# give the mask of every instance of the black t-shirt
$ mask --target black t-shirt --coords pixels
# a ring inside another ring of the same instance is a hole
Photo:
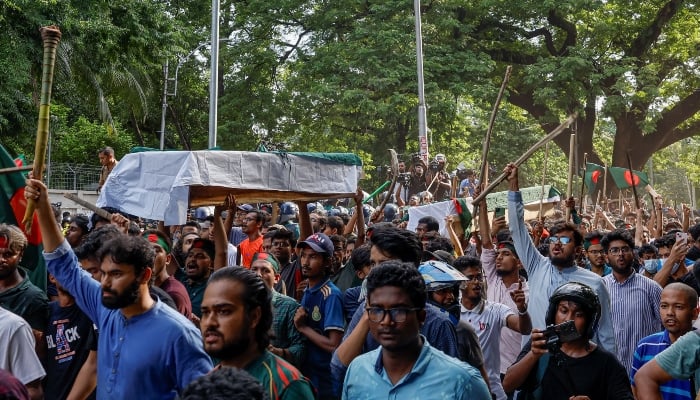
[[[548,359],[548,366],[542,378],[542,399],[553,400],[567,400],[572,396],[587,396],[592,400],[633,400],[629,379],[625,370],[614,355],[597,346],[590,354],[580,358],[572,358],[560,353],[557,357],[550,355]],[[532,370],[525,384],[521,389],[529,393],[536,385],[538,364]],[[530,350],[530,343],[528,342],[519,355],[516,362],[521,360]],[[527,399],[527,393],[522,393],[517,399]],[[556,363],[559,356],[562,363]],[[538,363],[543,362],[542,357]]]
[[[44,391],[46,400],[59,399],[65,399],[68,395],[79,372],[87,358],[90,351],[97,351],[97,329],[88,316],[76,305],[61,308],[57,302],[51,302],[49,306],[50,312],[50,320],[46,330],[46,340],[48,345],[46,367],[46,378]],[[94,399],[94,392],[89,398]]]

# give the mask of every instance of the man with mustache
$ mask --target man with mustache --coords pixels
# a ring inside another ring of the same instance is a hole
[[[515,249],[528,275],[529,293],[529,310],[533,327],[539,329],[545,329],[545,315],[549,305],[549,295],[558,287],[565,283],[573,281],[583,283],[592,288],[598,297],[601,304],[600,322],[592,340],[606,350],[615,354],[616,350],[615,338],[611,318],[609,294],[600,276],[592,272],[578,267],[575,261],[578,254],[582,251],[583,237],[575,225],[564,222],[555,224],[549,231],[549,257],[542,256],[532,241],[525,225],[523,199],[519,189],[518,168],[512,163],[506,166],[505,171],[509,185],[507,212],[510,230]]]
[[[243,369],[259,381],[271,399],[314,399],[314,395],[309,381],[290,363],[267,350],[269,343],[269,335],[273,319],[271,298],[272,294],[258,273],[239,267],[226,267],[216,271],[211,277],[205,292],[201,308],[202,316],[200,324],[206,352],[222,362],[214,368],[231,367]]]
[[[617,230],[607,233],[600,242],[607,256],[608,264],[613,268],[613,273],[604,277],[603,280],[610,294],[612,318],[617,345],[616,356],[629,374],[633,355],[637,343],[646,336],[659,331],[662,327],[659,312],[659,306],[662,288],[658,283],[636,272],[634,266],[634,239],[627,230]]]
[[[681,283],[671,283],[665,287],[661,293],[660,312],[664,330],[646,337],[639,341],[635,351],[630,374],[633,389],[636,396],[635,376],[638,370],[655,356],[671,346],[680,337],[693,330],[693,322],[698,316],[698,296],[696,291],[688,285]],[[693,399],[694,388],[691,379],[673,379],[659,386],[660,394],[664,400]]]
[[[55,222],[45,186],[41,181],[30,179],[25,189],[25,198],[36,200],[38,217],[48,269],[75,299],[76,303],[97,325],[99,332],[97,366],[97,398],[139,399],[172,399],[193,380],[211,370],[212,364],[203,348],[200,333],[184,316],[150,296],[148,287],[155,255],[151,244],[143,237],[120,235],[103,244],[97,255],[102,273],[101,284],[81,268],[75,255]]]

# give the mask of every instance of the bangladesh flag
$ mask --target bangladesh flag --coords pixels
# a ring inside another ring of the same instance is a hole
[[[604,177],[605,170],[602,166],[592,163],[587,162],[586,167],[584,179],[585,184],[588,189],[589,195],[592,195],[595,190],[596,186],[600,180]]]
[[[17,226],[24,231],[21,221],[24,216],[26,208],[26,200],[24,196],[25,178],[21,172],[0,174],[0,223],[12,224]],[[35,214],[32,227],[32,233],[28,238],[28,246],[22,257],[21,265],[27,270],[30,280],[42,290],[46,290],[47,282],[47,272],[42,252],[42,241],[36,214]],[[24,163],[22,158],[14,160],[2,145],[0,145],[0,168],[8,168],[20,166]]]
[[[649,184],[648,177],[646,173],[640,171],[632,170],[632,173],[628,168],[614,167],[610,167],[609,170],[612,177],[615,182],[616,186],[620,189],[625,189],[633,187],[631,186],[644,187]]]

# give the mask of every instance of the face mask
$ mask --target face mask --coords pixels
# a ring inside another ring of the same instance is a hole
[[[655,274],[662,266],[662,260],[660,259],[652,259],[650,260],[644,260],[644,268],[647,272],[651,274]]]

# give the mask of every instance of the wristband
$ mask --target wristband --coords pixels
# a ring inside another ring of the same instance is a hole
[[[523,316],[527,314],[528,314],[528,309],[526,309],[522,312],[521,313],[518,309],[518,314],[521,316]]]

